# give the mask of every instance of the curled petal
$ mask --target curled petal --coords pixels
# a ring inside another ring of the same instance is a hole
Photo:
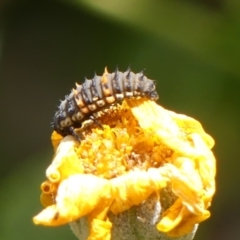
[[[46,172],[47,178],[52,182],[59,182],[64,179],[73,174],[82,173],[84,170],[82,163],[79,160],[76,152],[76,148],[78,144],[72,136],[66,136],[61,142],[55,154],[54,159],[50,166],[48,168]]]
[[[115,200],[111,207],[111,211],[116,214],[124,211],[135,205],[138,205],[150,196],[154,192],[156,192],[166,186],[169,179],[166,174],[163,168],[158,169],[150,168],[147,172],[143,171],[134,171],[127,174],[111,180],[112,186],[112,192],[115,198]]]
[[[71,176],[67,179],[63,180],[59,186],[56,199],[56,204],[47,207],[39,214],[33,219],[35,224],[39,224],[55,226],[67,223],[75,220],[89,213],[98,206],[102,206],[102,211],[109,206],[112,200],[111,191],[111,186],[108,180],[101,179],[93,175],[76,174]],[[102,205],[101,203],[105,203]]]
[[[167,232],[169,236],[174,236],[172,237],[180,236],[184,235],[190,232],[196,227],[196,223],[199,223],[207,219],[210,215],[209,211],[205,210],[201,215],[196,215],[189,212],[187,208],[183,205],[182,204],[180,199],[179,199],[166,211],[165,211],[160,222],[157,225],[158,230],[163,232]]]
[[[194,157],[200,153],[196,150],[192,144],[191,139],[189,142],[188,136],[193,132],[197,132],[204,140],[208,147],[208,148],[212,148],[214,144],[214,140],[207,134],[204,131],[200,123],[194,119],[186,116],[182,114],[177,114],[171,111],[169,111],[156,104],[157,103],[150,101],[138,100],[132,100],[127,102],[131,106],[131,110],[133,114],[138,120],[140,126],[144,129],[152,130],[156,134],[160,141],[170,148],[182,155],[191,157]],[[187,127],[191,124],[191,128]],[[145,116],[148,115],[147,119]]]
[[[184,215],[184,210],[186,213],[186,208],[184,208],[182,204],[180,199],[179,199],[166,211],[165,211],[160,222],[158,223],[157,227],[160,231],[164,232],[168,232],[174,228],[182,221],[185,214]]]
[[[40,197],[40,202],[41,200],[42,205],[46,207],[51,205],[56,201],[54,200],[56,195],[57,189],[58,186],[55,184],[50,182],[50,181],[46,181],[42,183],[41,186],[42,193]]]

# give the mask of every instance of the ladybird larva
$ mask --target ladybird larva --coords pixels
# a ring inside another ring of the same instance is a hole
[[[154,101],[158,100],[158,95],[156,91],[156,86],[153,80],[147,78],[142,72],[134,73],[128,68],[126,72],[121,72],[117,69],[112,73],[108,73],[106,67],[103,76],[96,75],[91,79],[85,79],[84,83],[80,85],[76,84],[76,88],[71,91],[60,104],[57,111],[54,116],[53,125],[54,130],[63,136],[69,135],[73,135],[79,139],[79,138],[74,131],[75,128],[80,128],[85,120],[92,119],[94,122],[94,113],[101,111],[115,104],[120,103],[127,98],[135,98],[144,97]]]

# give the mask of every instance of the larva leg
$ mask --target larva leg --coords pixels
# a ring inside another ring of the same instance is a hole
[[[89,118],[102,129],[103,129],[103,128],[102,124],[98,121],[94,115],[90,115],[90,117]]]
[[[74,131],[74,127],[72,126],[70,127],[69,128],[69,129],[71,133],[74,137],[79,143],[81,142],[81,138],[80,135],[79,135]]]

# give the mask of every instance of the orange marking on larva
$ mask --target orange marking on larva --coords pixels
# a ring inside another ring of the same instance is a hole
[[[98,100],[99,99],[98,96],[94,96],[93,99],[94,102]]]
[[[81,120],[84,116],[84,115],[80,110],[77,114],[77,116],[76,116],[78,120]]]
[[[106,97],[106,99],[107,103],[112,104],[110,103],[114,103],[116,100],[114,96],[108,96],[110,97]]]
[[[71,117],[73,121],[77,121],[78,119],[77,120],[77,115],[75,114]]]
[[[112,95],[111,91],[107,88],[106,89],[103,85],[103,90],[104,96],[111,96]]]
[[[107,75],[108,74],[107,67],[105,67],[104,72],[101,78],[101,82],[102,84],[106,84],[108,82]]]
[[[80,108],[85,107],[85,105],[82,99],[82,98],[75,97],[76,102],[78,107]]]
[[[137,91],[134,91],[134,96],[140,96],[141,92]]]
[[[93,111],[97,109],[97,106],[94,104],[89,104],[91,105],[87,105],[88,109],[91,111]]]
[[[100,107],[103,107],[105,105],[105,101],[104,100],[100,100],[95,103]]]
[[[78,91],[77,90],[73,88],[72,91],[74,94],[75,97],[78,93]]]
[[[130,97],[128,98],[133,97],[133,93],[131,92],[125,92],[126,97]]]
[[[118,94],[115,94],[116,97],[118,101],[120,101],[124,99],[124,94],[122,93]]]
[[[81,112],[85,114],[88,113],[89,113],[89,109],[86,107],[82,107],[84,108],[80,108]]]
[[[65,126],[70,126],[72,122],[71,119],[72,118],[67,117],[64,122],[65,122]]]
[[[104,74],[108,74],[107,65],[104,70]]]

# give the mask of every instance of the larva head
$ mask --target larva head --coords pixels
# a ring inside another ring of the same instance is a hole
[[[64,127],[61,125],[62,119],[60,116],[61,115],[59,111],[57,111],[54,116],[53,123],[53,127],[56,132],[63,136],[65,136],[69,134],[71,134],[69,128]]]
[[[81,126],[81,123],[75,122],[72,121],[72,115],[74,111],[74,106],[72,106],[72,99],[68,99],[70,98],[67,96],[66,96],[65,100],[61,101],[61,102],[57,111],[54,116],[53,123],[54,130],[60,134],[60,135],[64,136],[68,135],[72,135],[72,128],[79,127]]]

